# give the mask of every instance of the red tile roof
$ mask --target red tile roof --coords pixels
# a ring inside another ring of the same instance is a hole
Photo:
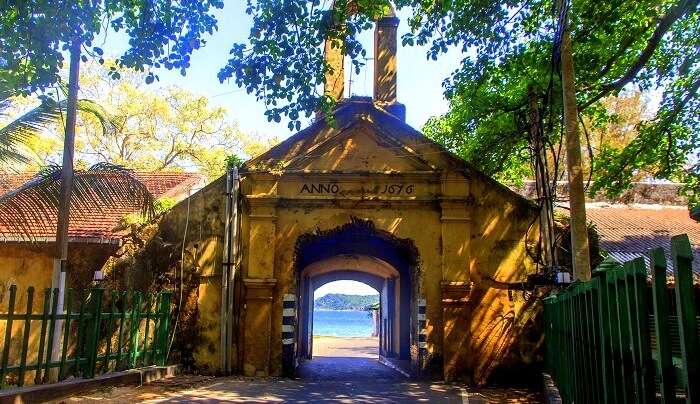
[[[3,173],[0,176],[0,195],[4,195],[6,193],[14,190],[18,188],[32,178],[36,174],[32,172],[24,172],[22,173]]]
[[[587,218],[596,225],[600,238],[601,247],[610,253],[612,257],[621,262],[627,261],[637,257],[644,257],[645,261],[649,262],[649,250],[658,247],[664,248],[670,265],[670,240],[672,236],[685,233],[689,235],[694,255],[693,268],[696,275],[700,276],[700,224],[690,218],[688,208],[678,207],[639,205],[635,206],[619,205],[600,205],[588,204],[587,209]]]
[[[77,217],[71,217],[69,232],[70,241],[79,242],[112,243],[119,240],[120,234],[116,229],[120,221],[126,216],[138,211],[138,207],[110,207],[97,209],[93,212],[83,212]],[[178,201],[187,197],[190,191],[194,192],[203,185],[205,177],[200,174],[183,172],[135,172],[134,174],[147,188],[156,199],[164,197],[172,198]],[[0,175],[0,193],[4,194],[19,187],[32,177],[33,173],[20,173]],[[35,224],[35,241],[55,241],[55,230],[49,231],[44,229],[56,229],[56,217],[52,217],[47,225]],[[22,237],[12,237],[4,236],[6,241],[22,241]],[[4,224],[0,223],[0,228]],[[0,241],[4,237],[0,236]]]

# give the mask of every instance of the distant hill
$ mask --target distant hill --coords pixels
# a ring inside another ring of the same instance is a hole
[[[365,310],[366,307],[374,304],[378,304],[379,300],[379,295],[358,295],[336,294],[331,293],[316,299],[314,305],[314,309],[329,310]]]

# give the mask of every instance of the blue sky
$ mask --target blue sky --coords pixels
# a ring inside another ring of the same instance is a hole
[[[216,76],[219,70],[226,63],[231,45],[236,42],[246,42],[251,24],[251,17],[245,14],[245,1],[227,2],[224,9],[217,12],[219,29],[209,40],[205,47],[195,52],[191,60],[191,67],[184,78],[179,72],[162,69],[156,71],[161,81],[155,85],[165,86],[174,84],[183,87],[195,93],[208,96],[213,104],[227,108],[232,119],[237,121],[243,131],[265,137],[276,137],[283,139],[293,134],[287,127],[287,120],[280,123],[268,122],[264,114],[265,106],[232,82],[220,84]],[[429,117],[447,112],[448,105],[443,96],[442,81],[460,65],[461,53],[455,49],[444,55],[437,62],[426,60],[426,48],[400,46],[400,35],[407,31],[407,22],[408,12],[399,12],[401,23],[399,30],[398,71],[398,99],[407,106],[407,122],[416,128],[421,128]],[[359,75],[353,75],[352,91],[353,95],[371,95],[373,71],[371,59]],[[109,56],[116,56],[128,46],[125,36],[113,33],[108,33],[104,47]],[[372,55],[373,44],[371,31],[366,31],[361,37],[362,42],[368,50],[368,58]],[[349,86],[346,79],[346,92]]]

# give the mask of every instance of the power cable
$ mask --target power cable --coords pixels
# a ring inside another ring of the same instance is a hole
[[[166,363],[169,356],[175,337],[182,307],[182,302],[184,295],[184,261],[185,249],[189,224],[190,216],[191,188],[188,193],[185,226],[181,251],[180,273],[179,275],[180,281],[179,292],[178,309],[173,329],[173,333],[170,340],[166,354]]]

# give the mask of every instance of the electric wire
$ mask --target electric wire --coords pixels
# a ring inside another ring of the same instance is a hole
[[[184,263],[185,249],[189,225],[190,215],[191,189],[188,193],[187,202],[185,226],[183,236],[183,240],[181,250],[181,257],[179,279],[180,277],[178,308],[173,328],[173,332],[166,353],[166,362],[167,362],[174,340],[182,308],[182,302],[184,295]]]

